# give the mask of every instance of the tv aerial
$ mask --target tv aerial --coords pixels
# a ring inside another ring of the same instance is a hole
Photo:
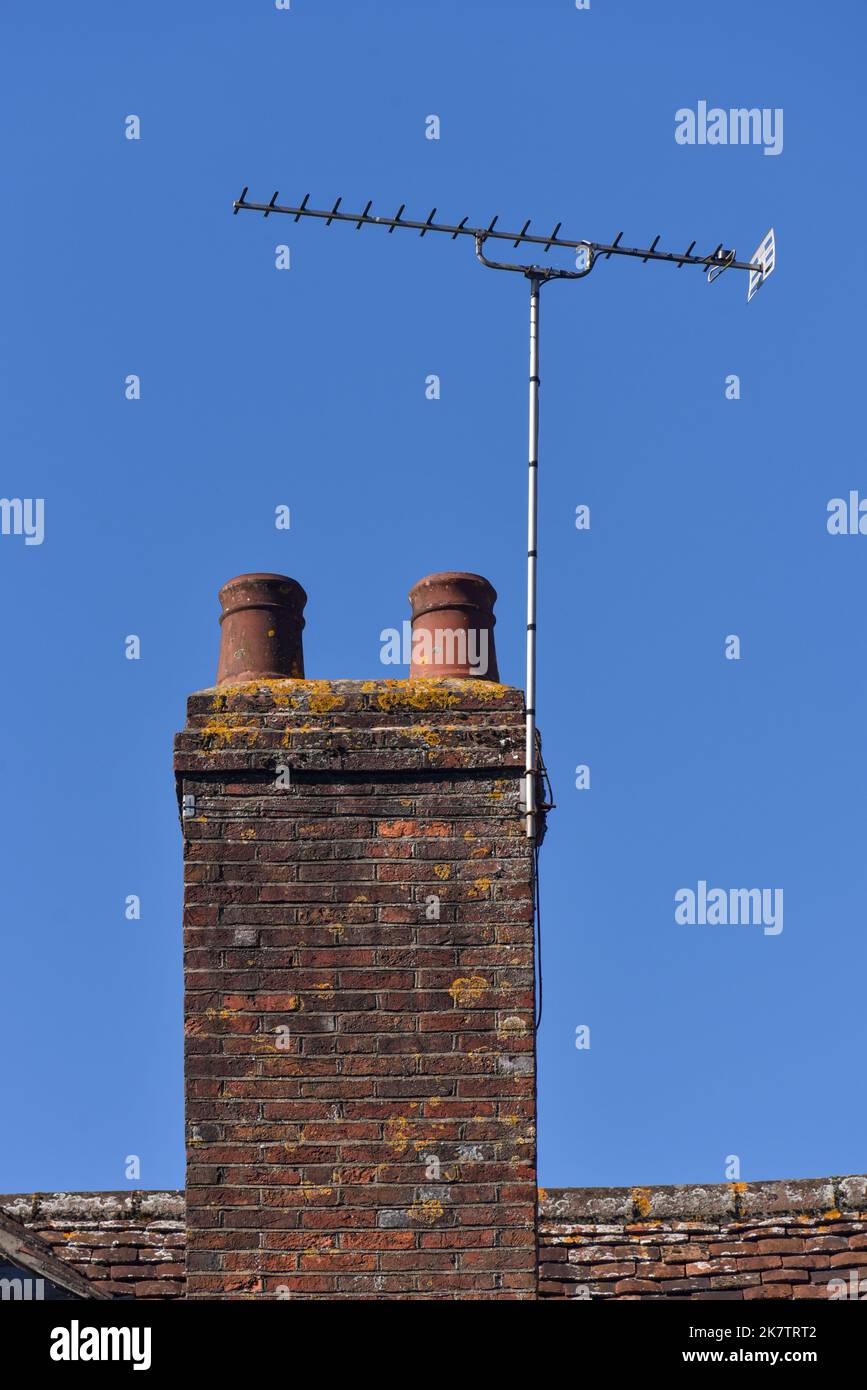
[[[343,210],[340,196],[330,210],[310,208],[308,193],[296,207],[278,204],[276,191],[268,203],[248,202],[246,186],[233,205],[233,212],[252,211],[267,217],[274,214],[322,220],[329,226],[336,222],[354,224],[356,232],[367,226],[385,227],[390,235],[397,229],[417,232],[422,238],[430,233],[473,238],[477,260],[488,269],[522,274],[530,284],[529,373],[528,537],[527,564],[525,796],[523,808],[527,838],[537,843],[539,753],[536,732],[536,672],[540,345],[540,287],[553,280],[581,280],[591,273],[599,261],[621,256],[640,260],[643,264],[661,262],[703,269],[710,284],[728,270],[748,272],[747,302],[751,300],[776,267],[775,233],[771,228],[748,261],[738,260],[736,251],[719,244],[707,255],[695,254],[695,239],[684,252],[659,250],[659,235],[645,248],[623,246],[621,231],[610,244],[561,237],[562,221],[547,235],[530,232],[532,218],[525,221],[519,232],[502,230],[496,215],[487,226],[470,226],[468,216],[455,225],[436,221],[436,206],[423,222],[403,217],[407,206],[402,203],[393,218],[371,214],[372,199],[359,214]],[[508,242],[514,250],[524,246],[541,247],[545,256],[554,248],[571,251],[576,259],[574,270],[543,264],[526,264],[491,259],[486,253],[491,243]]]

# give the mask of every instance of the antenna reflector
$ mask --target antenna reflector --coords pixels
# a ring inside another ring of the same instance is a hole
[[[772,227],[763,239],[752,256],[751,263],[756,267],[749,273],[748,296],[748,303],[760,287],[773,271],[775,267],[775,235]]]

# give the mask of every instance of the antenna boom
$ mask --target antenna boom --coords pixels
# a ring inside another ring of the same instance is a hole
[[[497,216],[487,227],[469,226],[467,217],[456,225],[433,221],[436,208],[425,221],[403,218],[404,204],[393,218],[370,214],[372,199],[368,201],[364,211],[359,213],[340,211],[340,197],[331,209],[315,209],[308,206],[309,193],[297,207],[276,204],[276,195],[266,204],[247,201],[247,187],[233,205],[233,213],[246,210],[268,215],[278,213],[293,216],[297,222],[302,217],[326,220],[327,226],[336,221],[354,224],[357,230],[366,225],[387,227],[390,233],[398,228],[417,231],[422,237],[430,232],[447,233],[454,239],[460,236],[508,241],[515,247],[525,244],[542,246],[546,255],[552,247],[574,251],[589,248],[592,255],[609,258],[613,255],[636,258],[645,261],[659,261],[708,269],[734,269],[763,274],[762,261],[737,261],[733,251],[723,249],[721,243],[710,255],[702,256],[691,254],[695,241],[685,253],[658,250],[659,235],[646,249],[620,245],[620,233],[612,244],[572,240],[558,236],[561,223],[547,236],[528,232],[529,218],[519,232],[496,229]]]

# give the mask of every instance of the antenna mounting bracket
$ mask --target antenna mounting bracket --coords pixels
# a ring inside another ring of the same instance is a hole
[[[520,273],[532,280],[542,282],[554,279],[569,279],[573,280],[583,278],[592,270],[595,260],[592,244],[588,242],[580,242],[575,249],[579,252],[584,251],[586,258],[586,264],[584,268],[574,271],[535,264],[530,265],[493,261],[486,257],[483,249],[489,233],[484,232],[475,234],[475,253],[480,263],[489,268]]]

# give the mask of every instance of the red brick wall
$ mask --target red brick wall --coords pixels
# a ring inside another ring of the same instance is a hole
[[[747,1300],[772,1298],[790,1300],[867,1298],[867,1177],[852,1177],[694,1186],[549,1190],[540,1195],[540,1296],[558,1299],[634,1299]]]
[[[185,819],[185,923],[188,1284],[189,1297],[533,1297],[536,1285],[532,865],[519,811],[523,757],[522,692],[478,681],[362,682],[281,681],[210,691],[190,697],[187,730],[177,739],[178,794],[196,796],[194,812]],[[278,764],[292,768],[289,788],[274,785]],[[439,921],[428,916],[430,895],[440,899]]]

